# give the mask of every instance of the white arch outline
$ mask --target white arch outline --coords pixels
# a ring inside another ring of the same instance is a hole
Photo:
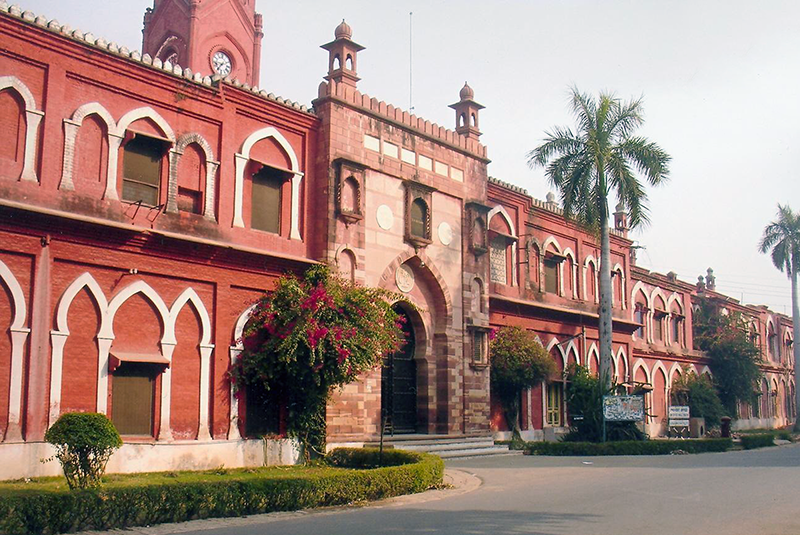
[[[230,361],[230,366],[232,368],[244,348],[242,338],[244,329],[253,312],[257,308],[257,303],[253,303],[239,315],[234,325],[233,334],[233,342],[229,349]],[[229,387],[230,397],[230,408],[229,419],[228,440],[239,440],[242,438],[238,425],[239,403],[238,397],[235,395],[233,382],[231,382]]]
[[[175,137],[174,132],[166,120],[150,107],[142,107],[127,112],[119,121],[114,131],[109,131],[109,154],[108,167],[109,173],[104,195],[104,199],[119,200],[117,188],[117,177],[119,173],[118,165],[119,161],[119,150],[127,129],[134,122],[141,119],[151,119],[167,138],[172,142],[171,152],[174,151]]]
[[[199,347],[201,362],[199,392],[199,415],[198,440],[211,440],[209,412],[210,398],[211,372],[210,365],[214,344],[210,343],[212,334],[210,318],[207,310],[201,299],[194,289],[189,287],[178,296],[170,309],[165,328],[165,336],[169,336],[173,344],[177,344],[175,329],[178,316],[186,305],[191,303],[201,320],[202,333]],[[164,387],[162,383],[162,392]]]
[[[289,158],[293,176],[291,180],[292,187],[291,202],[291,222],[289,238],[293,240],[302,240],[299,230],[299,222],[300,188],[302,179],[304,175],[300,170],[297,156],[288,140],[274,127],[267,127],[256,131],[249,135],[243,143],[240,153],[235,154],[234,214],[232,226],[244,228],[244,222],[242,214],[243,208],[244,175],[246,166],[250,156],[250,151],[257,142],[265,139],[272,138],[278,143]]]
[[[22,441],[22,400],[24,351],[30,328],[24,326],[27,319],[27,309],[24,292],[19,282],[6,264],[0,259],[0,284],[4,284],[10,292],[14,309],[14,314],[9,329],[11,336],[11,364],[9,385],[8,425],[4,436],[0,436],[0,440],[8,442]]]
[[[593,267],[594,271],[593,281],[595,290],[593,299],[595,303],[599,303],[599,283],[598,276],[599,278],[598,260],[596,259],[590,254],[585,257],[582,268],[583,272],[582,276],[583,282],[583,299],[588,301],[588,291],[590,287],[587,282],[587,275],[590,265]]]
[[[627,307],[626,291],[627,281],[623,267],[620,263],[616,263],[611,270],[612,273],[617,272],[620,279],[620,291],[621,309],[625,310]],[[614,304],[614,293],[612,290],[612,307]]]
[[[65,343],[70,333],[68,326],[68,318],[69,310],[76,296],[85,288],[94,300],[98,309],[98,339],[98,362],[100,362],[100,353],[107,353],[112,340],[101,338],[99,334],[104,331],[103,324],[107,316],[108,303],[105,295],[101,287],[89,272],[84,272],[75,279],[65,290],[60,297],[56,312],[56,329],[51,330],[51,365],[49,399],[49,425],[53,424],[59,417],[61,410],[61,406],[63,371],[63,354]],[[106,413],[97,408],[98,412]],[[100,374],[98,370],[98,382]]]
[[[62,173],[59,189],[70,191],[75,190],[74,183],[75,150],[79,130],[85,118],[91,115],[97,115],[105,124],[110,147],[110,136],[117,133],[117,125],[109,111],[98,102],[91,102],[78,107],[70,118],[63,119],[64,131],[65,131]],[[106,191],[108,188],[108,182],[116,182],[117,170],[109,167],[106,171]]]
[[[627,357],[626,353],[625,346],[620,346],[618,350],[614,360],[616,377],[623,382],[630,380],[629,373],[629,366],[627,361]],[[621,374],[621,369],[624,370],[624,375]]]
[[[18,78],[14,76],[0,76],[0,92],[6,89],[13,89],[23,99],[25,107],[26,133],[24,152],[23,168],[19,178],[20,181],[38,182],[38,177],[35,168],[38,150],[38,138],[39,126],[44,115],[44,112],[38,109],[33,95],[29,88]]]
[[[194,132],[182,134],[177,140],[174,149],[170,151],[170,165],[168,181],[168,190],[166,211],[172,213],[178,213],[177,199],[178,191],[178,170],[180,162],[186,148],[192,144],[197,144],[203,151],[205,158],[206,168],[203,215],[206,220],[216,221],[215,208],[215,179],[220,162],[215,160],[213,149],[208,141],[201,134]]]

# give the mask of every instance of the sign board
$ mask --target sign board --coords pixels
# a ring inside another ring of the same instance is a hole
[[[689,406],[670,406],[668,414],[669,419],[690,419],[690,411]]]
[[[623,395],[621,396],[603,396],[603,413],[605,421],[642,421],[645,415],[644,404],[644,397],[640,395]]]
[[[669,419],[669,427],[689,427],[690,423],[690,419]]]

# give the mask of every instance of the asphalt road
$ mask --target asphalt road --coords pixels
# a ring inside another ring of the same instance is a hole
[[[678,456],[569,458],[509,456],[448,461],[446,467],[477,476],[481,482],[469,477],[461,488],[402,498],[367,507],[201,521],[129,531],[152,534],[185,533],[239,535],[284,534],[366,535],[381,534],[442,534],[497,535],[501,534],[568,535],[700,535],[800,535],[800,444],[749,451]]]

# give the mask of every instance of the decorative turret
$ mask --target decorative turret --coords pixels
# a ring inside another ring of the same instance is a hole
[[[468,138],[477,140],[481,134],[479,127],[479,111],[485,107],[474,101],[474,92],[470,86],[466,82],[460,92],[460,101],[449,106],[456,111],[456,132],[459,134]]]
[[[614,225],[615,229],[623,233],[623,237],[627,237],[628,232],[629,228],[628,224],[627,215],[624,208],[624,204],[621,202],[616,205],[614,215]]]
[[[341,84],[345,84],[355,88],[360,79],[357,75],[357,53],[366,48],[351,41],[352,33],[352,29],[344,20],[335,28],[335,40],[320,47],[329,52],[329,65],[328,74],[324,79]]]
[[[706,281],[706,288],[713,291],[716,287],[716,280],[713,269],[709,267],[707,270],[707,274],[705,279]]]

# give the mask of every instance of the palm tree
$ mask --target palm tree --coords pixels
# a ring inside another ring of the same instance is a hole
[[[612,298],[609,232],[609,195],[613,192],[624,209],[628,211],[628,218],[631,229],[649,222],[644,185],[636,176],[641,173],[649,184],[655,186],[665,182],[668,177],[670,156],[658,146],[643,137],[631,135],[643,122],[641,98],[626,102],[621,101],[612,94],[601,92],[597,100],[573,87],[571,91],[571,107],[577,121],[577,130],[573,132],[570,128],[555,127],[547,132],[543,144],[527,153],[529,167],[542,166],[549,181],[559,192],[565,216],[600,234],[601,254],[599,302],[600,373],[606,385],[610,384],[612,352]]]
[[[759,246],[760,253],[770,252],[773,263],[781,272],[785,272],[791,281],[792,295],[792,307],[793,333],[800,333],[800,314],[798,310],[798,272],[800,272],[800,213],[794,213],[789,206],[782,206],[779,203],[778,208],[777,219],[765,227],[763,236]],[[795,391],[795,407],[800,409],[800,391],[797,387],[800,382],[798,378],[798,368],[797,364],[800,360],[800,346],[797,342],[793,344]],[[800,431],[800,426],[797,418],[794,425],[794,431]]]

